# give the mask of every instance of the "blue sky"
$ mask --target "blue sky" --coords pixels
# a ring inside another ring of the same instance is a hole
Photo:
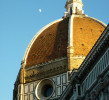
[[[12,100],[14,83],[16,79],[18,72],[21,66],[20,65],[24,55],[26,49],[29,43],[36,33],[43,27],[53,21],[57,19],[59,19],[64,15],[65,9],[64,7],[67,0],[22,0],[0,0],[0,90],[1,88],[0,95],[0,100]],[[89,16],[96,18],[107,24],[109,23],[109,0],[83,0],[84,7],[83,8],[84,12]],[[42,12],[39,12],[39,9],[42,9]]]

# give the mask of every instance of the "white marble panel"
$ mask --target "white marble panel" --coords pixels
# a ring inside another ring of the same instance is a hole
[[[28,85],[25,85],[25,91],[23,92],[28,93]]]
[[[18,87],[18,94],[23,94],[23,84],[20,84]]]
[[[28,95],[25,95],[24,98],[24,100],[29,100]]]
[[[57,83],[56,81],[57,85],[61,85],[61,77],[59,76],[57,76]]]
[[[57,87],[57,96],[60,96],[61,94],[61,86],[59,87]]]
[[[62,83],[65,84],[66,84],[66,79],[67,81],[66,76],[66,74],[65,74],[63,75],[62,76]]]
[[[30,94],[30,100],[34,100],[34,95],[32,94]]]
[[[64,84],[62,87],[62,91],[64,91],[66,87]]]
[[[33,84],[30,84],[30,92],[33,92]]]

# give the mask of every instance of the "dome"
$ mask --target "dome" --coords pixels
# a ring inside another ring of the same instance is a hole
[[[53,60],[64,57],[67,57],[67,52],[68,42],[69,22],[69,18],[62,18],[64,19],[57,20],[49,24],[39,31],[32,40],[29,45],[24,56],[25,66],[26,68],[40,64]],[[76,56],[86,56],[89,52],[97,40],[100,36],[103,31],[104,31],[105,27],[105,25],[101,22],[93,18],[81,15],[82,16],[75,16],[73,19],[73,28],[72,26],[73,31],[72,35],[74,36],[72,37],[73,43],[73,55]]]

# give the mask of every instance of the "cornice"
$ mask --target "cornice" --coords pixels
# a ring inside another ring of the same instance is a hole
[[[65,57],[66,58],[57,59],[53,61],[50,61],[50,62],[35,66],[28,68],[25,69],[25,83],[26,83],[39,80],[41,79],[50,77],[56,75],[66,72],[68,70],[67,67],[67,58]]]
[[[56,75],[61,74],[67,71],[67,67],[65,66],[58,66],[60,67],[50,69],[48,70],[44,70],[36,74],[33,73],[32,75],[28,76],[25,77],[25,79],[26,83],[34,81],[41,80],[41,79],[51,77]]]
[[[33,69],[40,68],[53,63],[59,62],[65,60],[67,60],[67,57],[62,57],[64,58],[61,58],[53,60],[40,64],[33,66],[25,68],[26,71]]]

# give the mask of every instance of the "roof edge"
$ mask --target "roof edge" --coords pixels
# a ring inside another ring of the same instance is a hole
[[[102,25],[102,26],[106,28],[108,26],[106,24],[99,20],[95,18],[87,16],[87,18],[91,19],[97,22]]]

